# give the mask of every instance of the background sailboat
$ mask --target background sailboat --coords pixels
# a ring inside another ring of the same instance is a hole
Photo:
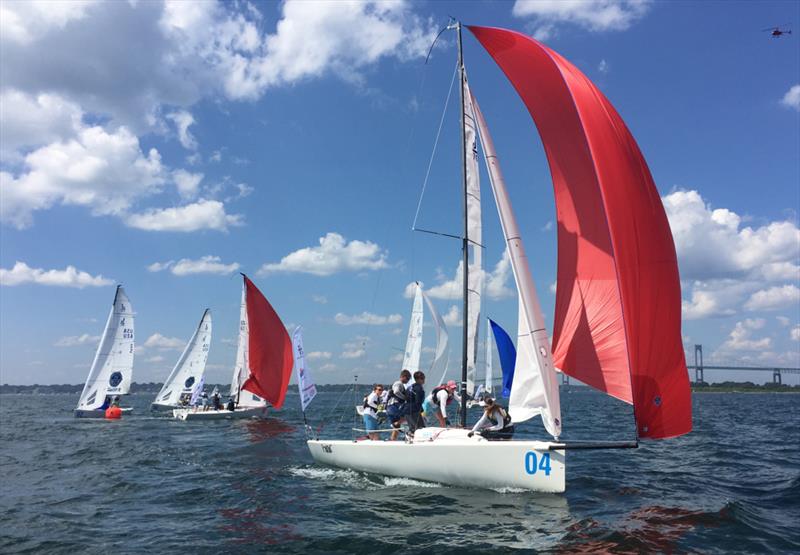
[[[114,300],[88,376],[74,415],[81,418],[104,418],[106,409],[114,398],[128,393],[131,385],[134,354],[134,313],[130,302],[122,286],[118,285],[116,290]],[[132,411],[132,408],[123,408],[123,413]]]
[[[212,322],[210,309],[206,309],[199,324],[150,408],[156,410],[171,410],[180,406],[192,404],[192,399],[197,391],[197,386],[203,379],[211,342]]]
[[[233,372],[230,394],[235,406],[233,411],[225,409],[219,410],[174,409],[173,415],[182,420],[205,420],[250,418],[264,416],[269,405],[277,409],[281,408],[285,397],[293,365],[291,340],[282,322],[268,301],[248,277],[243,274],[242,300],[240,312],[240,322],[236,362]]]

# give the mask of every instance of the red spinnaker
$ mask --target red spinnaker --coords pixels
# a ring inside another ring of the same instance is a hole
[[[244,281],[246,288],[246,301],[249,332],[248,354],[250,375],[241,388],[252,392],[269,402],[275,409],[280,409],[284,401],[293,365],[293,351],[290,338],[281,320],[268,301],[248,277],[244,276]]]
[[[609,101],[583,73],[557,53],[526,35],[502,29],[470,26],[472,32],[504,72],[527,107],[541,135],[552,175],[558,220],[558,267],[553,346],[554,363],[568,375],[633,405],[640,437],[666,438],[691,432],[691,397],[681,334],[681,295],[676,253],[665,211],[647,165],[630,131]]]

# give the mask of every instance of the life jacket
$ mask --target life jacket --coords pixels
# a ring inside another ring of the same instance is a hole
[[[363,402],[363,407],[365,410],[368,409],[372,409],[377,414],[378,410],[379,412],[378,404],[374,405],[370,405],[369,402],[369,398],[372,393],[369,393],[364,397]]]
[[[448,402],[452,396],[447,389],[446,385],[440,385],[433,389],[431,393],[433,402],[436,406],[440,406],[440,402],[438,397],[438,393],[443,390],[448,393]]]
[[[402,397],[396,394],[394,390],[394,384],[389,388],[387,400],[385,405],[394,404],[402,404],[408,401],[408,392],[405,388],[405,385],[400,382],[403,388],[404,397]]]
[[[511,423],[511,418],[507,411],[502,407],[498,405],[495,405],[496,409],[500,414],[503,420],[503,428],[507,428]],[[496,419],[492,416],[496,413],[494,409],[489,417],[489,419],[496,425],[497,423]]]

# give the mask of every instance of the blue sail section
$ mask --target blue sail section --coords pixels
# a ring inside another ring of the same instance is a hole
[[[491,319],[489,319],[497,347],[501,364],[503,379],[502,395],[505,399],[509,397],[513,379],[516,356],[516,349],[510,337],[504,329]]]

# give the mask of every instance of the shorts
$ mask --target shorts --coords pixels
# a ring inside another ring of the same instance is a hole
[[[379,429],[379,424],[377,418],[373,416],[368,414],[364,414],[363,417],[365,428],[368,432],[375,431]]]
[[[406,417],[408,407],[407,403],[393,403],[395,404],[388,405],[386,409],[387,414],[392,424],[394,424]]]
[[[422,409],[426,417],[431,418],[436,414],[440,412],[440,408],[432,402],[427,399],[423,402]]]

